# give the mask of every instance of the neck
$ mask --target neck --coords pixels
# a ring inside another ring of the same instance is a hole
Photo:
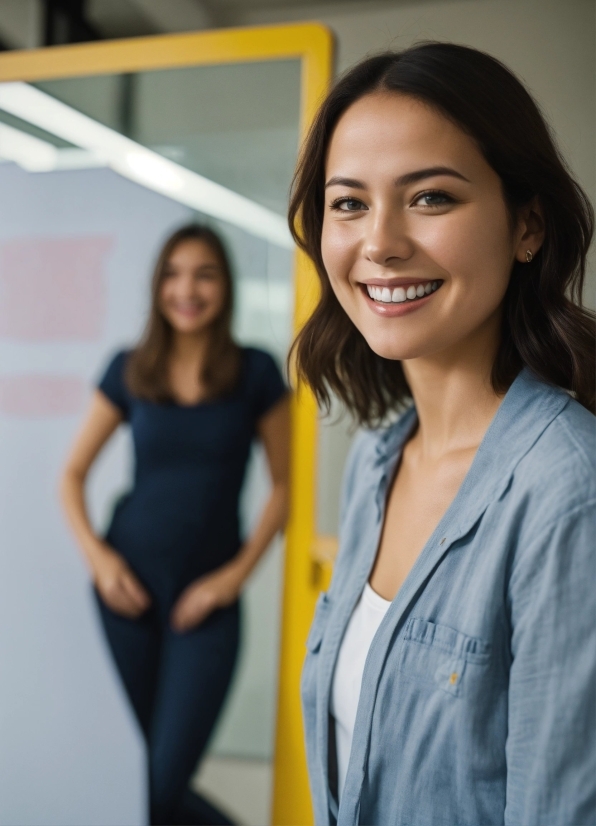
[[[170,352],[173,359],[181,363],[198,365],[202,364],[205,358],[207,349],[209,342],[209,331],[204,331],[197,333],[182,333],[174,331],[171,342],[171,347]]]
[[[491,373],[499,342],[500,318],[495,318],[488,327],[477,332],[456,347],[433,356],[423,357],[401,362],[415,402],[419,425],[415,437],[423,454],[430,458],[437,458],[452,451],[472,449],[478,447],[503,398],[495,393],[491,383]]]

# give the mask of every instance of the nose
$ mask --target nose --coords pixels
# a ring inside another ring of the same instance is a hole
[[[195,288],[194,281],[192,273],[183,272],[178,280],[177,285],[177,295],[180,300],[188,300],[194,298]]]
[[[384,210],[374,215],[372,221],[368,222],[364,241],[363,252],[366,258],[377,265],[387,267],[399,260],[408,260],[414,252],[414,245],[408,235],[406,222],[392,211]]]

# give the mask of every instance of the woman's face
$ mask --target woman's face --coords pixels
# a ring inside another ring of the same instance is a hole
[[[500,309],[515,258],[522,260],[523,230],[512,229],[500,181],[471,138],[434,109],[410,97],[392,93],[375,93],[358,100],[342,115],[331,138],[326,165],[326,193],[322,237],[322,258],[332,286],[342,307],[376,354],[386,358],[404,360],[434,355],[475,340],[483,327],[498,336]]]
[[[225,285],[223,268],[218,256],[206,242],[189,238],[177,244],[167,261],[159,295],[160,311],[176,332],[187,334],[196,334],[205,331],[222,311],[225,299]]]

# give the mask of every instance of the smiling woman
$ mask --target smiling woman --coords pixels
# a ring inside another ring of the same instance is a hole
[[[295,342],[298,369],[324,405],[335,392],[361,423],[377,426],[357,439],[346,470],[338,556],[330,589],[320,599],[308,642],[302,687],[311,780],[317,824],[423,826],[430,824],[592,824],[596,818],[596,766],[588,732],[594,724],[593,690],[596,678],[596,607],[593,588],[596,457],[594,406],[594,318],[580,303],[593,217],[591,206],[569,173],[531,96],[505,67],[486,54],[458,45],[432,43],[368,59],[342,78],[322,106],[301,155],[290,214],[296,240],[315,262],[321,284],[320,302]]]
[[[97,389],[63,474],[63,501],[69,521],[90,568],[100,617],[117,668],[148,747],[150,824],[230,824],[228,817],[188,788],[189,780],[207,745],[228,690],[238,654],[240,620],[239,597],[253,568],[285,521],[288,497],[289,412],[285,384],[271,356],[262,350],[238,346],[231,337],[232,277],[224,245],[212,230],[193,224],[178,230],[165,242],[154,271],[151,309],[144,336],[135,349],[118,353],[111,361]],[[105,537],[94,534],[83,496],[87,475],[99,452],[118,427],[125,420],[131,426],[135,457],[134,489],[118,502]],[[252,535],[240,540],[239,501],[252,443],[257,436],[263,442],[272,484],[270,495]]]

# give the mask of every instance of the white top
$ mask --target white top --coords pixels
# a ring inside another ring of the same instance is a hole
[[[335,727],[338,779],[338,798],[341,798],[347,771],[364,667],[370,646],[377,630],[391,603],[380,596],[366,583],[360,598],[353,612],[345,632],[339,652],[334,674],[330,703],[330,711],[335,721]]]

